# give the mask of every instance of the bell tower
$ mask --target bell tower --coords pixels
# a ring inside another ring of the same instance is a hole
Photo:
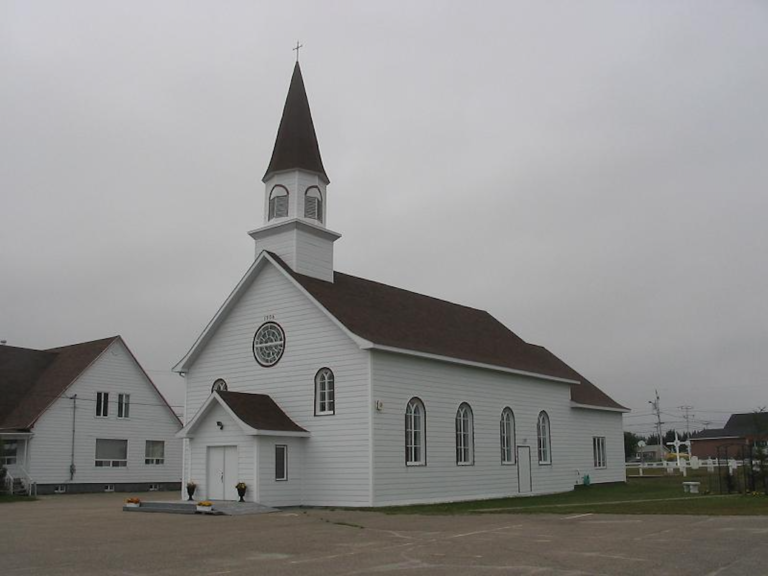
[[[341,235],[326,228],[327,208],[327,186],[329,182],[321,157],[300,67],[297,60],[292,76],[270,163],[262,180],[265,185],[263,226],[248,233],[256,242],[256,256],[265,250],[275,253],[296,272],[333,283],[333,244]]]

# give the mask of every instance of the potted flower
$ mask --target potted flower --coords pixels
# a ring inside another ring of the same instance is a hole
[[[197,484],[193,481],[189,481],[186,485],[186,489],[188,496],[188,501],[193,501],[193,496],[196,490]]]
[[[236,488],[239,496],[240,498],[239,502],[244,502],[244,494],[245,496],[247,489],[247,484],[241,481],[236,484]]]
[[[196,504],[196,511],[203,513],[210,513],[213,508],[213,503],[210,501],[201,501]]]
[[[125,500],[125,506],[128,508],[139,508],[141,504],[140,498],[136,497],[130,497]]]

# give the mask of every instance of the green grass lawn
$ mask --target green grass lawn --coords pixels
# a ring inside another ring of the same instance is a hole
[[[684,494],[681,482],[691,480],[701,482],[702,492],[710,488],[710,479],[704,475],[692,476],[687,477],[671,476],[644,478],[631,478],[625,483],[576,487],[574,491],[561,494],[521,498],[510,498],[443,504],[394,507],[377,509],[386,513],[435,514],[492,513],[540,513],[573,514],[588,513],[730,515],[768,515],[768,496],[747,496],[735,494],[726,496],[699,494]],[[712,478],[712,490],[717,493],[717,476]]]
[[[0,504],[5,503],[12,502],[29,501],[33,501],[37,498],[26,496],[21,496],[6,494],[0,494]]]

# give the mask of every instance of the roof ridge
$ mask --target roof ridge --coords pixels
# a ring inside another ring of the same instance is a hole
[[[119,335],[103,338],[61,346],[40,350],[44,352],[49,352],[56,353],[70,349],[75,347],[87,345],[94,345],[92,344],[111,342],[122,337]]]

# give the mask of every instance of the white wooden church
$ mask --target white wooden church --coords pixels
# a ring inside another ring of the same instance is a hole
[[[333,246],[341,235],[326,227],[328,180],[321,158],[299,63],[294,69],[272,156],[265,175],[264,224],[249,233],[255,242],[255,260],[175,370],[186,378],[185,446],[183,479],[198,483],[197,498],[236,500],[235,483],[247,483],[246,500],[272,505],[371,506],[463,500],[569,491],[588,474],[593,483],[624,481],[622,407],[545,348],[525,342],[487,312],[342,273],[334,269]]]

